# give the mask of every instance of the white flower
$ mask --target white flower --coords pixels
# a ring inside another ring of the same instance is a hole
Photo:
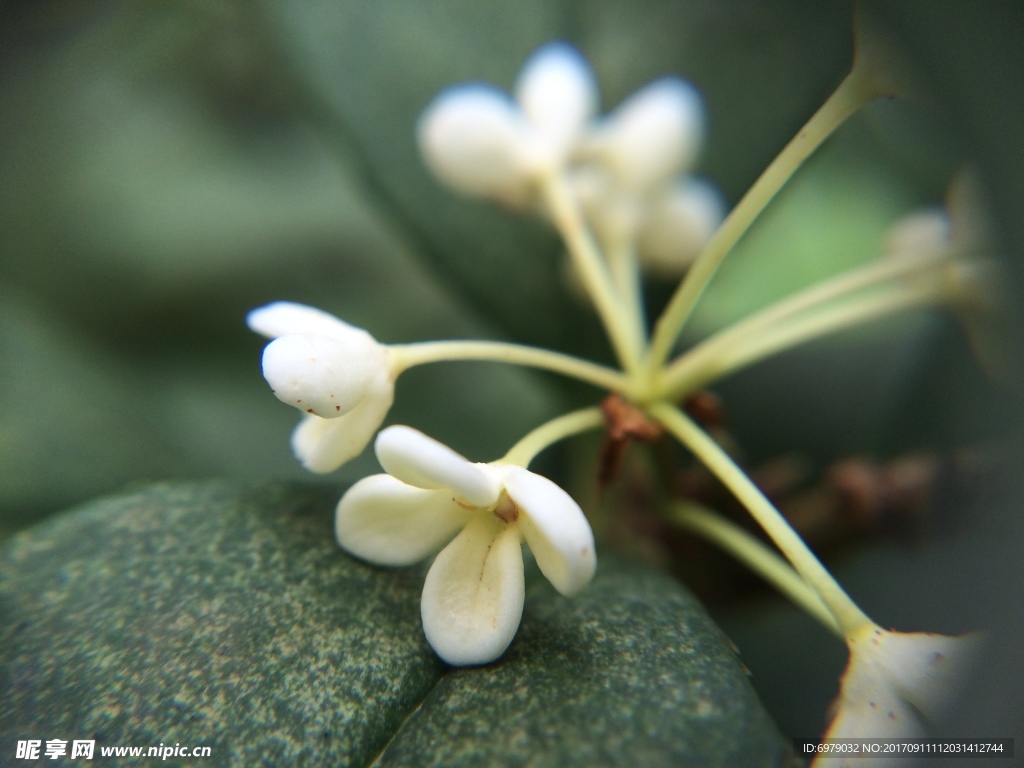
[[[898,633],[870,625],[847,640],[851,656],[834,707],[836,713],[824,739],[863,738],[911,738],[929,735],[929,726],[941,719],[966,676],[977,653],[982,638],[977,634],[952,637],[928,633]],[[859,756],[848,761],[851,766],[901,765],[900,758],[875,760]],[[844,760],[824,759],[815,763],[840,768],[848,764]]]
[[[442,180],[458,191],[522,205],[531,199],[533,182],[543,173],[553,171],[566,162],[584,126],[596,109],[597,89],[588,66],[579,53],[565,44],[551,43],[537,50],[523,67],[515,88],[516,99],[490,85],[476,84],[456,86],[441,93],[428,107],[419,121],[417,132],[421,150],[429,167]]]
[[[384,419],[393,402],[394,378],[388,349],[374,340],[370,334],[318,309],[288,302],[277,302],[250,312],[246,321],[251,329],[273,340],[263,351],[263,374],[279,400],[306,413],[292,435],[292,450],[307,469],[321,473],[333,471],[363,450]]]
[[[351,554],[376,564],[396,566],[416,563],[444,547],[430,567],[422,593],[421,612],[425,636],[437,654],[450,665],[481,665],[499,657],[511,642],[519,626],[524,602],[524,570],[521,543],[527,542],[543,574],[561,594],[572,595],[586,587],[595,572],[596,562],[592,532],[579,506],[556,484],[519,466],[474,464],[444,445],[409,427],[392,426],[379,433],[375,446],[382,467],[388,472],[360,480],[343,496],[337,508],[336,533],[340,545]]]
[[[699,94],[693,86],[680,78],[662,78],[639,90],[590,130],[586,143],[587,154],[600,160],[614,175],[623,186],[633,190],[645,191],[662,186],[679,173],[689,170],[693,165],[703,139],[703,105]]]
[[[663,78],[636,92],[609,115],[591,127],[581,143],[580,160],[573,170],[573,184],[594,230],[606,248],[613,249],[620,243],[635,241],[641,263],[648,272],[668,277],[678,277],[697,256],[724,218],[725,207],[719,192],[709,183],[689,175],[703,141],[704,119],[701,97],[693,86],[679,78]]]

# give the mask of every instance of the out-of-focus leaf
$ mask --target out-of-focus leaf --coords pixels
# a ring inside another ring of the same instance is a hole
[[[34,517],[139,478],[169,477],[198,471],[198,464],[184,460],[164,433],[142,381],[134,378],[125,364],[33,302],[6,289],[0,293],[0,536],[30,522]]]
[[[604,563],[592,587],[570,602],[546,586],[531,592],[519,637],[502,660],[478,669],[449,670],[431,653],[418,622],[422,569],[385,570],[359,563],[339,551],[332,535],[331,514],[336,494],[325,489],[211,483],[158,485],[90,504],[11,539],[0,555],[0,742],[13,749],[13,740],[44,732],[60,738],[96,738],[97,754],[103,746],[173,744],[210,746],[216,765],[304,762],[327,764],[508,765],[576,766],[623,765],[781,766],[789,749],[758,702],[734,653],[694,599],[667,576],[614,560]]]

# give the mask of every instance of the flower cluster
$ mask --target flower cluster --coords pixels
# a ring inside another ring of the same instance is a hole
[[[974,640],[883,631],[865,615],[729,454],[677,405],[681,400],[739,369],[801,343],[915,308],[945,305],[973,318],[990,295],[979,275],[991,274],[983,233],[958,192],[946,212],[916,214],[896,224],[879,258],[790,296],[673,355],[681,331],[717,267],[783,184],[841,123],[879,93],[879,62],[862,56],[851,74],[724,220],[721,200],[711,184],[691,175],[703,134],[703,105],[693,85],[668,77],[643,88],[606,116],[597,116],[597,84],[580,54],[562,42],[544,46],[525,63],[512,96],[488,85],[461,85],[443,92],[426,109],[416,130],[425,162],[452,189],[544,215],[563,238],[573,268],[609,336],[619,370],[547,350],[500,342],[444,341],[388,345],[320,310],[281,301],[251,312],[249,327],[271,339],[263,354],[263,373],[278,399],[304,412],[291,440],[294,453],[313,472],[330,472],[374,442],[383,472],[354,483],[337,504],[335,531],[343,550],[378,565],[406,566],[435,554],[422,592],[421,611],[426,642],[450,665],[484,664],[499,657],[515,638],[524,607],[524,543],[555,590],[569,597],[586,587],[596,570],[595,541],[584,512],[564,490],[527,468],[539,451],[583,431],[608,427],[609,412],[628,413],[646,436],[670,435],[695,455],[748,510],[778,549],[771,551],[710,511],[666,511],[666,521],[702,533],[750,565],[847,643],[851,656],[830,734],[846,736],[915,733],[917,715],[935,712]],[[614,396],[615,410],[592,405],[533,428],[498,461],[477,464],[407,425],[383,428],[399,374],[418,364],[469,359],[532,366],[575,378]],[[686,272],[657,319],[649,318],[640,269],[645,263],[663,274]],[[891,718],[880,726],[878,706]]]
[[[514,89],[515,99],[494,87],[479,84],[456,86],[442,93],[426,110],[418,127],[419,142],[428,165],[445,183],[464,193],[494,199],[516,208],[536,207],[551,216],[542,189],[546,179],[564,173],[600,242],[610,252],[635,243],[641,258],[652,271],[678,277],[722,221],[724,204],[712,184],[689,175],[703,141],[703,105],[696,88],[680,78],[666,77],[641,89],[606,117],[597,117],[597,87],[592,74],[579,53],[563,43],[552,43],[541,48],[526,62]]]

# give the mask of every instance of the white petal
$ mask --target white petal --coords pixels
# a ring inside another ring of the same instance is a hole
[[[354,333],[364,335],[372,339],[365,331],[349,324],[328,313],[310,306],[290,302],[278,301],[252,311],[247,315],[247,325],[254,331],[268,338],[273,338],[290,334],[315,334],[344,337]]]
[[[522,152],[531,130],[520,110],[507,94],[487,85],[465,85],[451,88],[441,93],[426,109],[417,126],[417,136],[421,151],[428,166],[441,180],[457,190],[466,194],[515,200],[526,196],[527,172]]]
[[[421,488],[432,489],[449,488],[463,500],[477,507],[488,507],[497,501],[502,488],[499,474],[492,468],[486,465],[473,463],[443,444],[412,428],[400,425],[394,425],[382,431],[377,437],[375,448],[378,459],[385,471],[406,483]]]
[[[488,512],[475,514],[468,526],[437,557],[426,576],[421,603],[421,614],[426,638],[437,654],[447,663],[458,666],[488,663],[499,657],[512,641],[521,620],[525,591],[521,545],[517,526],[507,526]]]
[[[262,360],[263,372],[276,397],[287,404],[322,418],[335,418],[349,412],[365,397],[373,382],[382,375],[388,376],[387,353],[366,334],[353,333],[344,337],[309,334],[281,336],[266,346]]]
[[[637,189],[646,189],[664,182],[679,172],[692,166],[701,143],[703,128],[703,109],[700,96],[693,86],[678,78],[665,78],[652,83],[631,96],[610,115],[597,133],[596,145],[626,183]]]
[[[828,739],[907,737],[928,735],[930,726],[941,718],[963,683],[976,654],[980,637],[976,635],[953,637],[922,633],[900,633],[869,626],[848,640],[850,659],[843,676],[834,719],[825,735]],[[853,760],[849,765],[860,764],[861,760]],[[819,761],[815,764],[827,764],[833,761]]]
[[[885,632],[877,648],[884,653],[882,657],[889,678],[904,698],[929,720],[935,723],[943,716],[967,677],[979,651],[982,637],[976,634],[953,637],[930,633],[907,633]]]
[[[725,206],[719,191],[706,181],[688,178],[672,187],[652,205],[641,226],[638,245],[643,266],[653,273],[675,278],[680,276],[699,254],[724,219]]]
[[[452,501],[450,494],[411,487],[385,473],[364,478],[351,487],[342,497],[337,507],[335,529],[337,539],[342,548],[356,556],[377,564],[398,566],[412,564],[434,553],[450,541],[467,523],[471,514]]]
[[[542,572],[557,590],[564,595],[575,595],[591,581],[596,568],[596,556],[592,531],[581,509],[567,493],[550,480],[520,467],[506,466],[501,467],[507,493],[520,510],[518,525]]]
[[[393,401],[393,383],[389,380],[378,380],[365,398],[349,412],[335,419],[323,419],[313,415],[306,415],[292,433],[291,443],[293,451],[306,469],[319,473],[331,472],[361,452],[369,442],[385,418]]]
[[[563,43],[550,43],[540,48],[527,60],[519,76],[515,90],[516,96],[529,120],[538,128],[559,160],[563,160],[585,124],[595,114],[597,103],[597,86],[590,68],[577,50]]]

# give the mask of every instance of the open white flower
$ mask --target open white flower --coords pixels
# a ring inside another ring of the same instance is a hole
[[[511,643],[521,621],[525,592],[522,541],[528,544],[542,573],[562,595],[572,595],[586,587],[595,572],[596,560],[592,530],[578,505],[555,483],[520,466],[474,463],[422,433],[406,426],[392,426],[380,432],[374,447],[385,473],[359,480],[342,498],[337,508],[336,535],[343,549],[376,565],[411,565],[444,547],[430,567],[422,594],[421,611],[425,637],[438,655],[451,665],[485,664],[499,657]]]
[[[596,110],[597,88],[587,64],[576,50],[562,43],[552,43],[539,48],[525,64],[516,83],[514,100],[506,93],[492,86],[481,84],[460,85],[445,90],[428,106],[419,122],[417,133],[421,149],[428,166],[443,181],[458,191],[520,205],[530,201],[533,183],[540,174],[554,170],[566,162],[584,127]]]
[[[824,738],[829,739],[857,738],[907,738],[928,736],[931,726],[942,718],[970,670],[982,639],[979,633],[953,637],[929,633],[903,633],[885,630],[870,624],[847,640],[850,657],[834,707],[835,715]],[[849,760],[824,759],[816,761],[814,765],[835,766],[900,765],[905,758],[883,756],[877,760],[859,756]]]
[[[318,309],[290,302],[277,302],[252,311],[246,320],[251,329],[273,340],[263,351],[263,374],[280,401],[304,411],[304,417],[292,434],[292,450],[307,469],[321,473],[333,471],[363,450],[384,419],[393,402],[394,378],[389,351],[368,333]]]

